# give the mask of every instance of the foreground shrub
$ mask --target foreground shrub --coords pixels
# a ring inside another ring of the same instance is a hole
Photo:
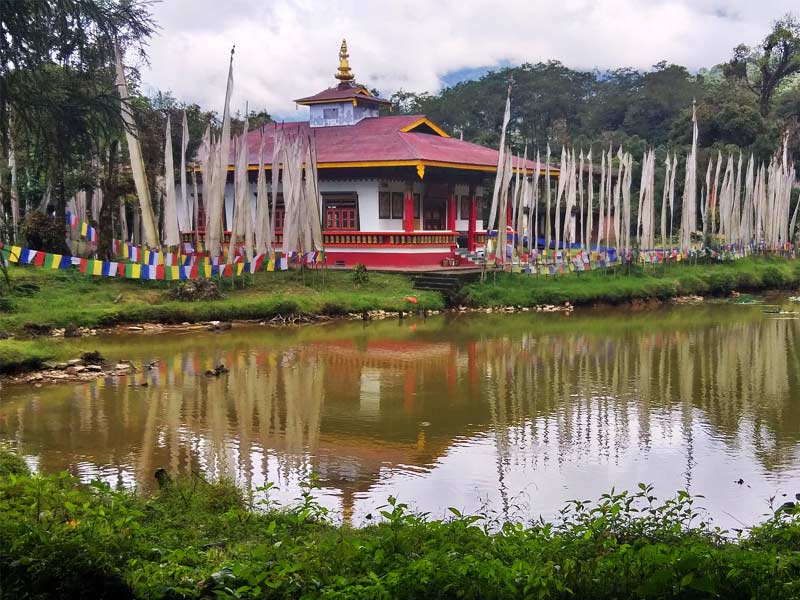
[[[583,598],[604,599],[795,598],[800,592],[800,512],[782,511],[741,537],[732,538],[700,519],[695,499],[683,492],[664,502],[657,502],[651,487],[643,485],[634,493],[608,493],[595,502],[570,501],[555,522],[505,523],[485,515],[468,516],[453,508],[447,521],[432,521],[393,498],[374,515],[376,524],[360,529],[333,524],[308,483],[296,505],[280,508],[241,494],[230,482],[210,483],[200,478],[163,480],[159,491],[147,499],[97,483],[84,485],[64,474],[53,477],[11,475],[0,479],[0,579],[3,598],[240,598]]]
[[[348,312],[344,305],[340,303],[336,302],[327,302],[322,305],[320,312],[324,316],[334,317],[346,315]]]
[[[29,475],[30,471],[24,459],[15,453],[0,445],[0,477],[11,475]]]
[[[189,281],[181,282],[169,291],[169,297],[174,300],[190,302],[204,300],[215,300],[223,298],[217,282],[210,279],[200,279]]]
[[[35,250],[65,254],[69,253],[65,240],[65,227],[62,221],[48,216],[38,211],[32,211],[27,214],[21,226],[21,233],[25,241],[26,247]]]
[[[354,284],[359,285],[363,285],[369,283],[369,274],[367,269],[364,264],[358,263],[353,267],[352,272],[352,280]]]

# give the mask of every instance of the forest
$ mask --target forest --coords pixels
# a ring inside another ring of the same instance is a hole
[[[512,85],[512,115],[508,133],[513,147],[522,154],[525,146],[543,151],[548,142],[557,156],[562,145],[589,149],[621,144],[638,157],[648,148],[685,151],[691,142],[691,108],[693,100],[697,102],[700,148],[711,149],[739,148],[755,153],[757,159],[767,160],[778,147],[782,133],[788,130],[795,155],[800,147],[798,124],[800,113],[800,22],[789,14],[776,22],[761,42],[751,47],[742,44],[732,50],[730,61],[692,73],[684,66],[661,61],[645,72],[623,66],[608,71],[571,69],[557,60],[509,67],[489,72],[479,79],[462,82],[433,94],[399,90],[391,96],[394,110],[401,113],[423,113],[455,135],[461,135],[466,140],[494,147],[498,145],[507,86]]]

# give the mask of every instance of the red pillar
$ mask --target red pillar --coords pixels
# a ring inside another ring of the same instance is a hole
[[[457,367],[456,363],[457,355],[457,350],[455,344],[451,344],[447,365],[447,383],[449,404],[453,404],[457,400],[457,396],[456,392],[457,388]]]
[[[413,366],[409,366],[404,373],[404,382],[403,391],[404,389],[403,405],[404,411],[408,414],[412,413],[414,409],[414,396],[416,384],[416,374]]]
[[[478,380],[477,348],[477,343],[471,340],[468,344],[468,369],[470,389],[473,393],[477,390]]]
[[[477,204],[476,189],[474,185],[470,185],[469,189],[470,201],[470,205],[468,225],[468,251],[473,253],[476,249],[476,243],[475,239],[477,215]]]
[[[457,197],[454,190],[452,188],[449,200],[448,208],[447,229],[451,231],[455,231],[456,227],[456,209]]]
[[[403,226],[405,232],[414,232],[414,217],[413,194],[413,188],[411,185],[407,185],[405,192],[404,203],[404,211]]]

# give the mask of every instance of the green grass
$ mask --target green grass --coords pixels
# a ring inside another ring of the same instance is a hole
[[[224,280],[221,284],[224,297],[218,300],[183,302],[169,299],[169,290],[177,284],[164,282],[134,281],[85,276],[76,271],[53,271],[15,266],[9,269],[12,285],[10,292],[0,283],[0,332],[23,334],[26,324],[54,327],[76,326],[93,328],[144,322],[173,323],[241,319],[266,319],[279,315],[297,314],[334,316],[347,313],[379,310],[443,309],[445,303],[439,293],[414,290],[408,277],[369,272],[369,281],[360,285],[353,283],[351,272],[329,271],[323,276],[320,272],[302,274],[296,271],[259,274],[234,281]],[[33,368],[48,360],[72,358],[70,345],[43,338],[31,341],[0,340],[0,372]],[[419,302],[414,306],[406,298],[413,295]]]
[[[30,268],[16,267],[10,269],[13,287],[5,297],[6,310],[0,310],[0,331],[19,331],[27,322],[60,327],[71,325],[89,327],[108,326],[123,323],[148,322],[176,323],[220,319],[253,319],[268,318],[280,314],[333,314],[377,309],[397,311],[413,308],[440,309],[445,306],[439,293],[415,291],[409,279],[401,275],[370,273],[368,284],[354,285],[350,272],[328,271],[324,276],[319,272],[303,275],[296,271],[259,274],[232,282],[225,279],[221,284],[224,298],[210,301],[184,302],[169,300],[168,290],[177,284],[147,281],[132,281],[85,276],[75,271],[48,271]],[[408,296],[418,297],[418,305],[413,305],[404,299]]]
[[[207,598],[255,599],[316,598],[335,599],[416,598],[685,599],[797,598],[800,593],[800,511],[780,512],[741,537],[728,536],[698,518],[695,500],[683,491],[665,501],[657,501],[651,487],[642,485],[633,493],[610,493],[593,502],[569,502],[557,522],[502,523],[488,515],[468,516],[451,508],[452,518],[440,522],[412,512],[400,501],[391,497],[366,528],[334,524],[306,486],[299,501],[288,507],[259,504],[227,482],[210,483],[198,478],[169,482],[163,490],[146,498],[99,483],[84,485],[65,474],[54,476],[26,475],[17,460],[13,470],[0,476],[0,597],[37,600],[74,598],[166,600]]]
[[[71,344],[65,344],[61,341],[51,340],[0,340],[0,373],[5,373],[30,370],[39,368],[44,362],[71,358],[75,358],[75,354],[70,352]]]
[[[523,306],[570,303],[577,305],[604,303],[614,304],[645,299],[664,299],[685,295],[726,295],[734,291],[756,291],[770,289],[796,289],[800,284],[800,261],[783,259],[778,257],[751,257],[723,263],[714,262],[696,265],[684,263],[669,265],[643,266],[622,267],[612,270],[576,274],[572,273],[552,277],[502,273],[495,276],[488,274],[486,282],[469,284],[464,289],[465,304],[476,307]]]

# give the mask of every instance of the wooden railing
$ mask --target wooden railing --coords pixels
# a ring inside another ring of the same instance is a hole
[[[424,231],[408,232],[336,232],[324,231],[323,236],[325,246],[381,246],[388,247],[395,246],[399,247],[424,245],[429,246],[450,246],[455,245],[457,233],[448,231],[428,232]]]

